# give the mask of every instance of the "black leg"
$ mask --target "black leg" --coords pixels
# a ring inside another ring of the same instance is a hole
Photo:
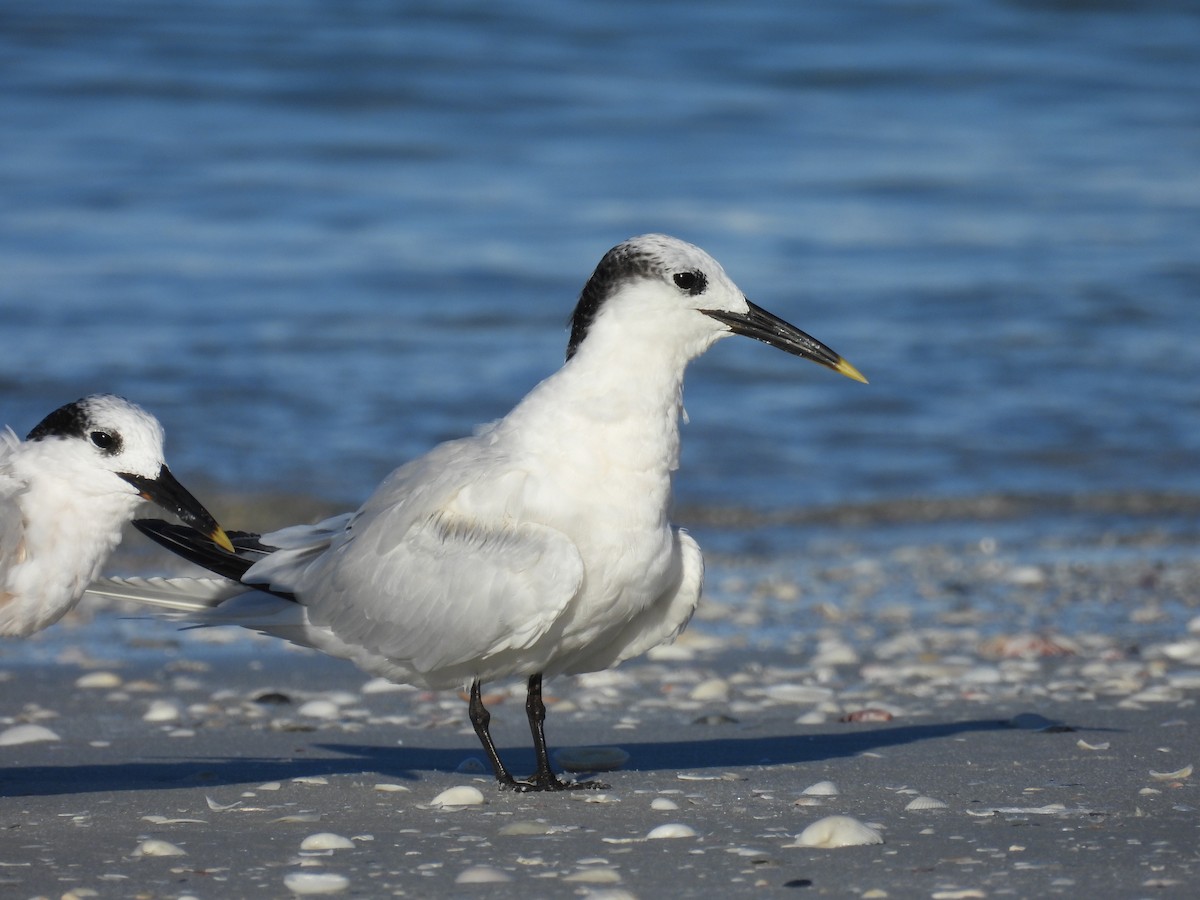
[[[469,705],[469,717],[474,730],[481,743],[492,766],[496,778],[502,787],[516,788],[518,784],[506,769],[499,757],[489,732],[490,714],[482,702],[480,690],[480,683],[477,678],[471,685]]]
[[[533,738],[537,767],[535,774],[525,782],[516,782],[516,790],[527,791],[559,790],[570,789],[607,789],[608,785],[596,781],[586,782],[566,783],[559,780],[551,769],[548,750],[544,733],[545,708],[542,696],[542,675],[538,673],[529,677],[527,688],[526,712]]]

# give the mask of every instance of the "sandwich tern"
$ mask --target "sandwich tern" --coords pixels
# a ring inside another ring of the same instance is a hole
[[[583,289],[571,321],[566,363],[532,390],[510,413],[465,438],[444,443],[393,472],[357,512],[260,536],[233,532],[237,553],[230,554],[185,528],[147,519],[136,524],[148,536],[227,579],[121,579],[94,586],[95,591],[192,612],[191,622],[237,624],[341,657],[390,680],[436,689],[469,686],[469,718],[501,786],[523,791],[605,786],[595,782],[563,783],[552,773],[544,733],[543,677],[603,670],[679,635],[700,599],[703,564],[698,544],[670,521],[672,473],[677,469],[685,366],[721,338],[743,334],[863,382],[862,374],[825,345],[747,300],[713,257],[678,238],[651,234],[627,240],[605,254]],[[536,773],[523,781],[512,777],[493,745],[480,685],[510,675],[527,679],[527,713],[536,755]]]
[[[121,531],[143,499],[155,502],[231,552],[232,544],[207,510],[176,480],[163,460],[163,431],[158,421],[141,408],[115,395],[98,394],[79,399],[52,412],[21,441],[10,427],[0,431],[0,636],[27,636],[54,623],[75,606],[121,538]]]

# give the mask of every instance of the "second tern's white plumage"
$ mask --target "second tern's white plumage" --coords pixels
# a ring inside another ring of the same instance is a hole
[[[753,337],[862,381],[858,371],[821,343],[748,301],[715,260],[695,246],[665,235],[647,235],[624,242],[606,253],[584,288],[573,317],[566,364],[532,390],[508,415],[466,438],[443,444],[392,473],[358,511],[311,526],[295,526],[268,535],[234,535],[237,557],[182,529],[151,521],[139,527],[178,552],[234,580],[132,580],[96,587],[103,592],[185,609],[206,609],[199,622],[239,624],[352,660],[368,671],[393,680],[434,688],[471,686],[470,718],[502,785],[522,790],[565,788],[550,770],[543,731],[542,677],[605,669],[673,638],[686,626],[700,598],[704,562],[695,540],[669,523],[672,474],[678,466],[683,377],[687,364],[720,339],[736,333]],[[512,779],[494,750],[479,689],[481,682],[514,675],[528,676],[527,709],[537,754],[538,772],[525,782]]]
[[[232,550],[232,546],[211,515],[175,479],[163,459],[163,431],[157,419],[139,407],[115,395],[89,395],[52,412],[21,442],[10,428],[0,429],[0,636],[26,636],[53,624],[75,606],[120,539],[122,527],[130,521],[142,500],[152,500]]]

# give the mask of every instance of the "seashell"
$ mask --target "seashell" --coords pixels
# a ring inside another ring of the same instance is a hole
[[[340,714],[340,709],[338,705],[330,700],[316,699],[305,702],[297,711],[299,715],[328,720],[332,720],[338,718]]]
[[[676,802],[667,798],[662,797],[658,797],[651,801],[651,808],[655,810],[665,811],[676,810],[679,808]]]
[[[151,702],[147,712],[142,716],[144,722],[172,722],[180,719],[180,710],[174,701],[159,699]]]
[[[1110,742],[1103,742],[1095,744],[1091,744],[1084,740],[1082,739],[1077,741],[1077,747],[1084,750],[1095,751],[1099,751],[1108,750],[1111,746]]]
[[[355,846],[351,840],[340,835],[328,832],[321,832],[312,834],[304,838],[300,846],[301,850],[310,851],[351,849]]]
[[[106,671],[95,671],[83,675],[76,680],[75,684],[76,688],[95,689],[110,689],[118,687],[122,684],[122,679],[114,673]]]
[[[140,843],[134,852],[134,856],[159,857],[173,857],[186,855],[186,851],[176,845],[166,841],[157,839],[148,839]]]
[[[432,808],[451,808],[481,805],[486,802],[484,796],[478,788],[469,786],[459,786],[448,789],[439,794],[429,803]]]
[[[835,796],[840,794],[838,787],[831,781],[826,780],[815,783],[804,789],[801,793],[810,796]]]
[[[924,796],[917,796],[906,805],[905,810],[913,811],[918,810],[943,809],[948,808],[948,804],[944,801],[935,798]]]
[[[338,893],[347,889],[350,883],[348,878],[342,875],[334,873],[306,872],[292,872],[284,877],[284,884],[286,888],[296,894],[302,895]]]
[[[656,827],[647,834],[647,839],[651,840],[658,839],[670,839],[695,837],[699,834],[694,829],[687,825],[678,823],[668,823]]]
[[[57,741],[62,740],[55,732],[43,726],[35,724],[24,724],[11,727],[0,733],[0,746],[12,746],[38,742]]]
[[[473,866],[461,872],[455,879],[455,883],[466,884],[504,883],[512,881],[511,876],[501,870],[488,866]]]
[[[730,684],[723,678],[711,678],[697,684],[690,692],[689,699],[696,701],[714,701],[723,702],[729,700],[730,690]]]
[[[1150,769],[1149,774],[1151,778],[1161,781],[1169,781],[1185,779],[1189,777],[1193,774],[1193,766],[1190,764],[1182,768],[1172,772],[1158,772]]]
[[[827,849],[883,843],[882,834],[851,816],[835,815],[817,820],[802,831],[797,837],[794,846]]]
[[[592,884],[611,884],[620,883],[620,874],[612,868],[596,867],[583,869],[566,876],[562,880],[566,882]]]

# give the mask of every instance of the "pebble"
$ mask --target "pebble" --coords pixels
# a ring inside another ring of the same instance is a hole
[[[850,816],[834,815],[817,820],[802,831],[797,837],[794,846],[827,849],[864,845],[883,844],[883,838],[879,831]]]
[[[58,741],[62,739],[53,731],[43,726],[34,724],[24,724],[11,727],[0,733],[0,746],[12,746],[40,742]]]
[[[285,876],[284,883],[286,888],[296,894],[304,895],[337,893],[346,890],[350,883],[348,878],[342,875],[334,873],[323,873],[293,872]]]
[[[481,805],[486,802],[482,792],[474,786],[458,786],[443,791],[430,801],[430,806],[434,808],[451,808]]]

